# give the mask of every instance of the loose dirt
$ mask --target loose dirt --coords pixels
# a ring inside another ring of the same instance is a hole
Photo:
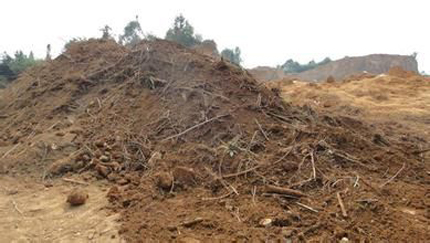
[[[121,242],[118,233],[119,224],[117,223],[118,215],[110,214],[104,209],[108,204],[105,191],[106,187],[100,183],[84,186],[91,196],[84,205],[77,207],[70,207],[66,201],[68,193],[78,186],[70,183],[55,182],[47,187],[46,184],[23,178],[18,179],[5,176],[0,176],[0,242]]]
[[[110,41],[91,40],[76,44],[49,64],[27,72],[5,91],[0,100],[1,118],[1,173],[8,176],[57,181],[62,177],[75,176],[86,183],[109,182],[112,188],[106,193],[112,213],[120,213],[120,237],[131,242],[160,241],[196,242],[212,240],[265,241],[279,240],[336,242],[346,237],[352,242],[411,241],[424,241],[429,238],[427,211],[429,206],[428,193],[430,167],[424,149],[429,147],[427,140],[406,134],[406,139],[354,117],[318,111],[308,106],[299,106],[285,102],[277,91],[270,90],[257,82],[246,70],[227,62],[209,57],[166,41],[144,41],[131,51]],[[90,190],[88,201],[83,208],[94,198]]]

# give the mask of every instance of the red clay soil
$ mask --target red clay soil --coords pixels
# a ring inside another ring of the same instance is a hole
[[[48,64],[31,70],[23,75],[5,91],[0,100],[1,147],[8,148],[2,155],[1,173],[18,176],[32,176],[48,179],[70,174],[80,174],[90,181],[95,178],[112,181],[112,188],[108,194],[112,210],[121,213],[122,237],[131,242],[160,241],[173,241],[192,242],[214,240],[228,241],[279,240],[335,242],[345,237],[354,242],[424,242],[430,237],[428,216],[429,200],[429,162],[423,159],[420,149],[429,143],[422,140],[402,140],[394,135],[387,136],[382,131],[356,119],[319,113],[306,106],[298,107],[285,103],[277,94],[258,84],[253,77],[244,70],[232,64],[216,60],[167,41],[145,41],[131,51],[110,41],[92,40],[70,46],[69,50]]]

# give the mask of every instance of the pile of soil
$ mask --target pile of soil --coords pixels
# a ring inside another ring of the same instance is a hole
[[[112,210],[121,213],[122,235],[125,239],[134,242],[149,240],[203,241],[208,239],[229,240],[310,240],[335,241],[346,237],[351,241],[423,241],[429,237],[425,212],[430,203],[424,199],[428,190],[428,162],[424,161],[415,142],[400,140],[371,127],[365,122],[345,116],[334,116],[316,112],[308,106],[298,107],[287,103],[276,93],[259,84],[248,72],[235,65],[203,55],[173,43],[161,40],[141,42],[134,50],[129,50],[111,41],[92,40],[72,45],[68,50],[53,61],[21,76],[14,85],[7,88],[0,101],[0,109],[4,115],[0,119],[3,173],[39,177],[45,180],[69,174],[80,174],[87,180],[101,179],[110,181],[113,185],[108,194]]]

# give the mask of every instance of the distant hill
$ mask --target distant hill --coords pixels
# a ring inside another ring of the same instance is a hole
[[[296,74],[301,79],[309,81],[321,81],[326,80],[329,76],[333,76],[337,81],[345,78],[348,76],[365,72],[376,74],[386,73],[393,67],[400,67],[407,71],[412,71],[418,73],[418,64],[416,60],[413,56],[380,54],[374,54],[370,55],[357,57],[348,57],[322,65],[311,70]]]
[[[259,81],[268,81],[285,78],[292,79],[290,78],[295,78],[307,81],[324,81],[330,76],[334,77],[337,80],[341,80],[351,75],[358,74],[365,72],[372,74],[377,74],[386,73],[393,67],[400,67],[407,71],[412,71],[418,73],[418,64],[414,56],[381,54],[373,54],[371,55],[356,57],[347,57],[325,64],[304,72],[295,74],[283,73],[280,69],[268,67],[257,67],[249,70]]]

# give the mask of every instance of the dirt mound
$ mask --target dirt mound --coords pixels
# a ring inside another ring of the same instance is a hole
[[[390,69],[387,73],[388,75],[395,76],[401,78],[408,78],[416,76],[419,76],[417,72],[412,71],[408,71],[404,69],[400,66],[396,66],[391,68]]]
[[[42,178],[58,176],[69,173],[80,173],[85,178],[106,179],[116,184],[108,194],[112,209],[122,213],[122,236],[129,241],[158,240],[253,240],[296,239],[335,241],[345,237],[353,241],[408,240],[425,240],[429,236],[425,226],[424,212],[429,202],[423,202],[428,166],[422,161],[417,144],[388,136],[360,121],[343,116],[331,116],[317,113],[307,106],[299,107],[285,103],[278,95],[261,85],[247,72],[235,66],[166,41],[142,42],[136,49],[128,50],[112,42],[94,40],[74,45],[66,53],[37,71],[23,75],[6,92],[0,104],[5,116],[1,118],[2,144],[4,173],[31,173]],[[412,214],[403,213],[400,208],[408,209]]]

